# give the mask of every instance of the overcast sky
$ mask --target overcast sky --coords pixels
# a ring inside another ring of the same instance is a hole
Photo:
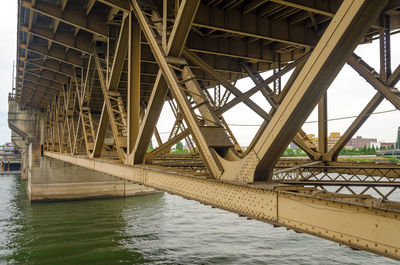
[[[7,113],[8,107],[7,98],[12,86],[12,66],[16,56],[17,0],[2,1],[2,8],[0,12],[0,31],[2,38],[0,45],[0,79],[2,83],[0,98],[0,144],[10,140],[10,131],[7,124]],[[346,65],[339,74],[328,90],[328,119],[352,116],[357,115],[371,99],[376,92],[373,88],[350,67]],[[372,138],[376,138],[380,141],[395,141],[398,126],[400,126],[400,111],[372,115],[356,135]],[[252,125],[261,124],[261,119],[244,105],[240,104],[225,114],[226,121],[231,124]],[[379,43],[375,40],[373,43],[361,45],[356,49],[356,53],[360,56],[379,72]],[[258,128],[254,126],[230,126],[241,145],[248,145]],[[157,128],[161,132],[166,132],[171,129],[173,122],[170,110],[166,107]],[[354,119],[348,119],[337,121],[329,121],[328,126],[328,132],[344,132]],[[236,84],[242,91],[246,91],[254,85],[247,77]],[[392,69],[394,70],[400,62],[400,50],[392,50]],[[306,123],[302,128],[308,133],[317,134],[317,123]],[[395,110],[394,106],[385,99],[376,111]],[[263,107],[269,109],[265,99],[258,93],[251,98]],[[400,47],[400,34],[392,36],[392,48]],[[315,109],[307,121],[316,121],[318,116]],[[263,77],[269,76],[271,73],[264,73]],[[163,134],[163,138],[167,138],[167,134]]]
[[[2,1],[2,7],[0,10],[0,33],[2,37],[0,43],[0,78],[1,82],[0,97],[0,144],[10,141],[10,130],[7,124],[8,100],[8,93],[11,92],[12,82],[12,70],[13,62],[16,57],[16,39],[17,17],[17,0],[13,0],[11,1]]]

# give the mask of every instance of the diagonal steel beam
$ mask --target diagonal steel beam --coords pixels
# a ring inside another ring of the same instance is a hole
[[[385,98],[393,104],[396,108],[400,110],[400,98],[397,89],[393,87],[389,87],[387,86],[370,72],[368,68],[372,69],[360,58],[360,57],[354,54],[348,60],[349,65],[353,67],[353,69],[357,71],[361,76],[377,90],[382,94],[383,94]]]
[[[159,146],[159,147],[155,149],[151,152],[146,154],[145,160],[146,158],[146,163],[152,162],[156,156],[167,150],[169,150],[172,146],[186,137],[190,134],[189,130],[187,129],[185,130],[182,131],[182,132],[171,138],[167,141]]]
[[[395,70],[389,77],[387,82],[388,86],[394,86],[399,82],[400,78],[400,64]]]
[[[323,155],[323,160],[328,161],[332,161],[337,160],[339,153],[346,145],[354,135],[370,116],[384,99],[384,97],[379,91],[375,95],[366,106],[358,116],[352,123],[346,131],[336,143],[328,153]]]
[[[129,28],[128,21],[128,17],[126,16],[123,21],[120,32],[116,47],[115,52],[113,63],[109,77],[109,80],[107,84],[105,90],[108,91],[110,90],[113,91],[117,90],[121,76],[128,47],[128,32]],[[101,156],[101,154],[109,122],[109,112],[106,106],[106,103],[104,103],[100,120],[93,152],[92,155],[93,157],[97,157]],[[101,66],[98,70],[98,75],[102,74]],[[96,61],[98,60],[96,57]],[[106,95],[103,96],[106,97]]]
[[[157,75],[144,119],[143,119],[135,145],[134,152],[134,163],[143,163],[147,149],[162,109],[168,89],[167,83],[162,75],[160,70]],[[185,46],[187,36],[189,32],[199,4],[200,0],[195,0],[191,1],[182,1],[179,14],[181,14],[176,20],[174,27],[168,41],[168,48],[166,55],[177,57],[181,55],[182,48]],[[137,18],[142,13],[138,5],[134,10]],[[141,21],[140,23],[143,31],[144,24],[148,25],[146,21]]]
[[[266,129],[250,153],[244,159],[231,163],[229,170],[225,170],[221,179],[232,179],[232,175],[239,170],[247,173],[240,181],[269,180],[276,163],[287,146],[294,137],[323,95],[361,39],[386,5],[387,1],[369,0],[345,0],[326,30],[285,97],[272,118]]]
[[[226,80],[203,60],[195,54],[186,49],[184,51],[184,56],[198,66],[205,72],[210,75],[214,78],[223,86],[238,98],[242,96],[243,102],[245,104],[264,119],[271,119],[271,116],[263,110],[255,103],[247,97],[243,97],[243,93],[237,88],[228,81]],[[216,111],[216,115],[220,115],[229,108],[222,107]],[[256,85],[257,89],[260,89],[266,85],[263,82],[262,84]]]
[[[142,12],[137,2],[133,2],[133,7],[137,18],[142,28],[142,30],[147,39],[161,70],[165,80],[180,108],[182,114],[194,139],[206,166],[211,176],[218,179],[221,174],[223,169],[216,158],[214,153],[208,145],[199,127],[198,122],[194,117],[188,101],[186,97],[178,84],[178,79],[174,71],[170,67],[167,61],[165,54],[159,45],[152,30]],[[182,23],[189,31],[191,23],[190,23],[193,18],[197,8],[192,8],[189,6],[193,5],[198,6],[199,1],[182,1],[178,12],[177,19],[173,27],[182,28],[179,24]],[[178,38],[178,36],[170,35],[177,38],[177,43],[184,44],[184,38]],[[170,50],[176,52],[182,49],[171,49]],[[183,14],[189,11],[194,12],[191,14]],[[185,32],[180,32],[181,35],[186,36]],[[180,31],[178,31],[171,31],[176,33]]]
[[[316,148],[312,142],[306,137],[306,134],[301,128],[299,132],[293,140],[294,143],[298,146],[312,159],[319,159],[320,155],[316,152]],[[275,112],[279,105],[276,102],[274,98],[274,92],[266,85],[264,89],[261,89],[261,91],[265,91],[263,94],[271,105],[272,109],[270,113],[271,115]],[[248,74],[256,85],[264,82],[263,78],[258,74],[254,74],[254,71],[251,66],[246,66],[248,65],[242,64]],[[260,135],[265,129],[267,124],[271,120],[266,120],[259,129],[259,132],[257,132],[256,136]]]
[[[114,118],[114,110],[111,104],[110,98],[108,94],[109,90],[107,88],[106,82],[100,62],[98,58],[95,49],[94,52],[94,58],[101,87],[104,97],[104,102],[105,108],[103,108],[108,114],[109,123],[110,123],[118,155],[121,162],[125,162],[126,156],[123,146],[122,139],[120,139],[119,134],[117,122]],[[102,148],[102,144],[100,147],[100,143],[105,143],[101,142],[96,139],[95,146],[97,143],[98,148]],[[100,124],[99,129],[105,127]],[[102,114],[102,118],[106,115]],[[95,155],[93,151],[93,156]],[[99,133],[96,134],[99,135]]]
[[[308,57],[307,55],[300,58],[283,69],[274,75],[266,79],[252,88],[247,91],[243,93],[241,91],[237,91],[236,97],[226,104],[220,108],[216,110],[216,114],[218,115],[222,114],[235,106],[240,103],[244,102],[253,107],[252,103],[248,100],[250,97],[259,91],[267,85],[271,83],[276,79],[282,76],[304,61]],[[201,69],[209,71],[209,74],[213,74],[213,77],[217,80],[224,83],[220,83],[224,86],[228,86],[232,88],[234,86],[222,78],[210,67],[206,63],[202,63]],[[200,63],[205,61],[200,58],[194,54],[185,50],[184,54],[190,61],[195,60]],[[258,111],[257,113],[261,116],[262,112]],[[269,114],[262,116],[269,116]]]
[[[273,117],[264,134],[260,139],[254,150],[258,157],[260,157],[260,161],[255,171],[255,179],[264,179],[268,174],[272,172],[274,165],[292,138],[296,133],[325,92],[344,64],[349,55],[353,51],[363,35],[367,31],[388,1],[365,1],[348,0],[343,2],[340,8],[312,53]]]

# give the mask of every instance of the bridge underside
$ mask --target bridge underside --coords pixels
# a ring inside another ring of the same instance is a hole
[[[33,144],[30,154],[47,156],[163,190],[253,218],[332,240],[357,249],[362,249],[400,260],[399,220],[400,204],[388,199],[397,191],[400,181],[400,168],[398,164],[353,163],[337,161],[339,153],[385,98],[400,110],[400,92],[396,87],[400,77],[400,66],[392,69],[390,37],[400,26],[400,2],[393,0],[329,0],[325,1],[261,0],[155,0],[151,1],[127,0],[21,0],[19,5],[17,85],[10,99],[22,108],[36,112],[33,137],[19,127],[17,118],[9,124],[12,130],[28,144]],[[376,94],[333,147],[328,150],[327,107],[327,89],[346,62],[376,90]],[[264,120],[249,147],[243,151],[224,116],[227,112],[240,104]],[[356,46],[376,39],[380,40],[380,69],[375,70],[354,52]],[[318,146],[314,145],[301,127],[316,106],[318,106]],[[174,116],[168,138],[162,137],[156,128],[161,114],[168,106]],[[308,154],[308,159],[281,159],[281,155],[291,141]],[[171,154],[170,148],[184,140],[191,154]],[[254,84],[244,92],[237,87],[236,81],[249,76]],[[254,101],[254,94],[263,99],[269,108],[262,107]],[[157,147],[149,152],[148,148],[153,136],[157,141]],[[259,74],[271,70],[271,75],[265,79]]]

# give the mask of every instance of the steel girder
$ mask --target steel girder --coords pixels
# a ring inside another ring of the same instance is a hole
[[[169,168],[168,171],[161,171],[159,167],[133,166],[124,165],[114,162],[95,159],[91,159],[49,152],[45,152],[45,156],[63,161],[149,186],[209,205],[233,212],[278,226],[313,235],[349,246],[354,249],[364,250],[395,259],[400,260],[400,243],[398,239],[400,237],[399,222],[400,204],[382,201],[364,196],[343,196],[333,193],[321,192],[314,188],[307,188],[300,186],[273,184],[252,184],[240,185],[198,177]]]

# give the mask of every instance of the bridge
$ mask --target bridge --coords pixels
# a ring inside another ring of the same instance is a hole
[[[13,152],[2,152],[4,153],[0,153],[0,164],[1,162],[0,174],[21,173],[20,171],[21,163],[21,156],[20,154],[16,154]]]
[[[28,180],[28,192],[32,199],[66,198],[77,189],[82,188],[74,197],[121,194],[107,193],[106,174],[133,184],[139,193],[150,192],[144,185],[278,226],[313,235],[358,249],[400,260],[400,203],[392,199],[400,184],[400,165],[393,163],[358,163],[337,161],[339,153],[385,98],[400,110],[400,92],[396,87],[400,77],[400,68],[391,65],[391,35],[398,32],[400,25],[400,2],[395,0],[326,0],[322,1],[290,0],[83,0],[20,0],[18,10],[18,29],[16,86],[9,97],[9,125],[14,143],[23,155],[24,178]],[[346,62],[375,89],[376,93],[333,147],[327,149],[327,89]],[[238,105],[245,106],[264,120],[247,150],[242,149],[224,117],[225,113]],[[375,69],[354,52],[357,45],[380,39],[380,69]],[[314,145],[301,128],[315,106],[318,106],[318,146]],[[168,106],[174,116],[168,138],[163,140],[157,127],[160,117]],[[307,154],[308,159],[282,159],[281,155],[292,140]],[[172,154],[169,149],[180,141],[185,141],[191,154]],[[249,76],[253,83],[244,93],[236,86],[236,81]],[[256,94],[262,96],[270,107],[262,107],[251,99]],[[153,136],[157,141],[157,147],[152,151],[147,150]],[[273,74],[265,79],[259,74],[270,70]],[[96,176],[104,182],[93,180]]]
[[[385,150],[377,151],[377,156],[392,156],[398,158],[400,158],[400,149],[396,149],[392,150]]]

